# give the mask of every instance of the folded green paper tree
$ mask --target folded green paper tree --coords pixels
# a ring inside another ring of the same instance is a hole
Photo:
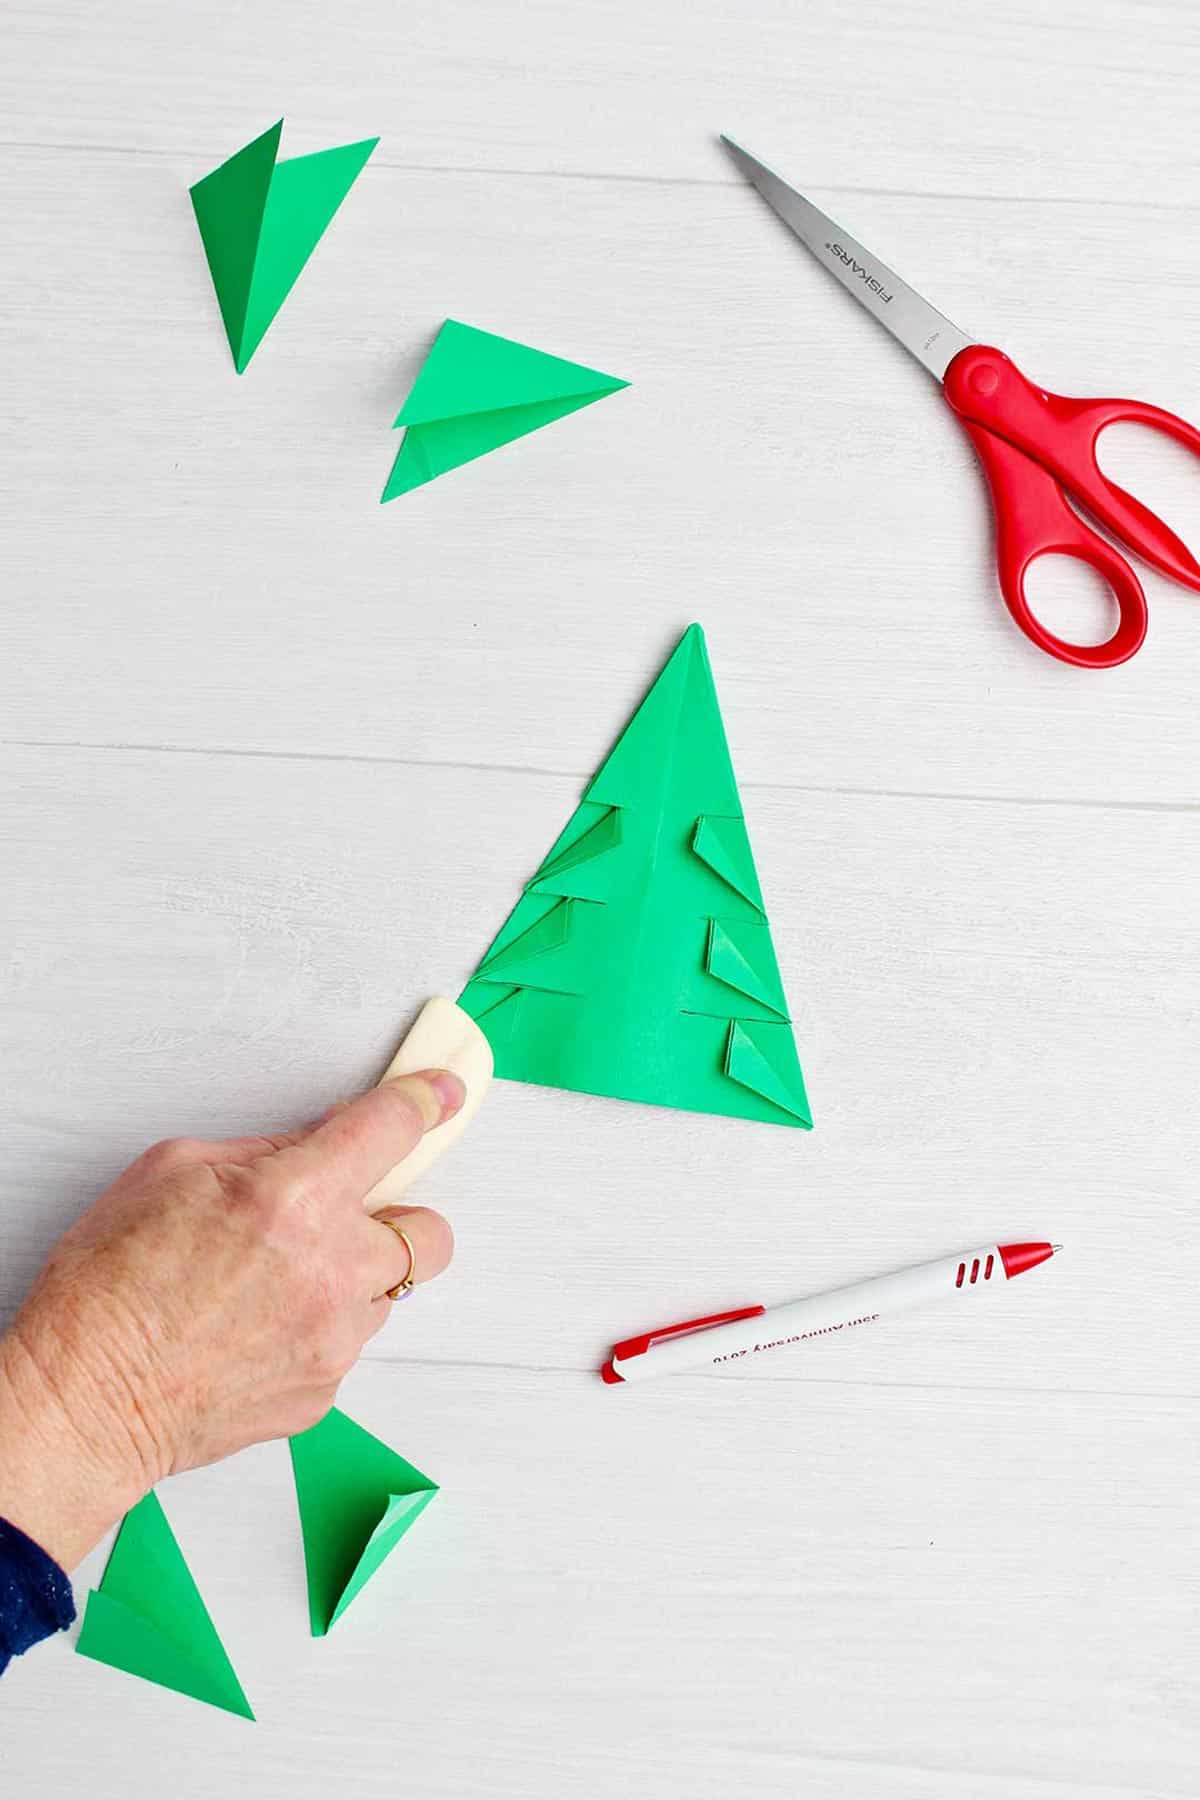
[[[438,1491],[437,1485],[383,1443],[335,1408],[313,1428],[291,1438],[290,1445],[305,1554],[311,1630],[314,1637],[325,1636]]]
[[[192,201],[236,369],[243,372],[309,258],[379,140],[375,138],[283,161],[277,161],[282,119],[190,189]]]
[[[445,321],[394,425],[406,432],[381,499],[386,502],[496,448],[628,386],[627,382],[453,320]]]
[[[493,1044],[496,1075],[618,1098],[802,1127],[812,1122],[784,995],[701,630],[694,624],[683,638],[459,997]]]
[[[155,1493],[151,1492],[124,1517],[98,1589],[91,1590],[76,1648],[80,1654],[251,1720],[254,1716]]]

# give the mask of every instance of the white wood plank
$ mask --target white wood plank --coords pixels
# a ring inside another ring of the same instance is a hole
[[[1164,0],[1063,0],[1051,9],[1028,0],[963,0],[951,9],[928,0],[847,9],[835,0],[763,0],[736,10],[716,0],[671,0],[639,9],[622,0],[590,0],[566,9],[550,1],[416,0],[401,10],[373,3],[347,16],[307,0],[263,0],[235,22],[212,0],[193,0],[184,12],[140,0],[118,0],[102,14],[15,4],[9,10],[11,55],[1,85],[5,141],[218,160],[285,111],[301,153],[380,130],[389,164],[713,179],[718,170],[704,133],[723,129],[803,144],[807,180],[923,192],[1079,198],[1101,206],[1115,196],[1141,205],[1194,205],[1197,158],[1192,128],[1200,39],[1194,8]]]

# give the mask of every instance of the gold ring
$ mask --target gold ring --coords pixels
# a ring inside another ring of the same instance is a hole
[[[409,1266],[404,1278],[386,1291],[386,1297],[393,1302],[412,1290],[415,1270],[415,1254],[410,1238],[400,1225],[388,1218],[378,1217],[378,1221],[392,1231],[404,1245],[409,1257]]]

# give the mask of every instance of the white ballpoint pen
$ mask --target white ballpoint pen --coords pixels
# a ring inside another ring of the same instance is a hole
[[[1042,1241],[991,1246],[908,1268],[820,1295],[768,1308],[753,1305],[653,1330],[618,1343],[600,1372],[607,1383],[630,1382],[685,1369],[732,1366],[753,1362],[762,1354],[881,1321],[890,1316],[939,1299],[965,1302],[983,1291],[1000,1288],[1017,1275],[1049,1259],[1061,1246]]]

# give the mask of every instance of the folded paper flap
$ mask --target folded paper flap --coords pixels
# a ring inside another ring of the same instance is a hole
[[[289,1440],[305,1550],[311,1624],[314,1635],[323,1635],[345,1609],[437,1491],[436,1484],[388,1446],[335,1408],[319,1424]]]
[[[83,1623],[76,1645],[77,1654],[252,1720],[255,1716],[224,1652],[219,1665],[204,1660],[136,1608],[96,1588],[89,1593]]]
[[[735,892],[739,894],[760,913],[764,913],[764,905],[744,820],[741,816],[701,815],[697,820],[691,846],[694,853]]]
[[[437,1484],[431,1482],[415,1491],[388,1495],[382,1515],[363,1547],[359,1562],[360,1568],[367,1553],[373,1546],[386,1544],[385,1554],[440,1490]]]
[[[480,966],[480,975],[505,977],[505,972],[547,955],[566,944],[570,935],[573,908],[577,904],[573,900],[554,898],[547,910],[526,927],[488,954]]]
[[[239,216],[244,219],[249,209],[247,203],[257,198],[260,219],[276,160],[284,121],[282,117],[257,138],[234,153],[220,165],[191,186],[189,191],[195,203],[197,196],[205,200],[219,194],[223,201],[239,200],[242,204]]]
[[[267,201],[283,123],[282,119],[190,188],[191,197],[222,318],[236,363],[239,356]]]
[[[528,891],[518,904],[505,929],[505,939],[473,977],[476,982],[538,991],[549,995],[583,996],[605,979],[606,902]],[[551,913],[542,911],[549,902]],[[563,882],[571,885],[570,875]]]
[[[82,1655],[179,1689],[184,1682],[188,1687],[205,1683],[207,1672],[205,1664],[186,1643],[165,1630],[159,1622],[146,1616],[140,1608],[100,1588],[90,1589],[76,1648]]]
[[[470,992],[475,986],[474,978],[467,991],[474,1009],[470,1014],[479,1024],[484,1018],[489,1018],[510,1002],[517,1004],[524,989],[517,986],[479,986],[478,991]],[[462,1010],[468,1010],[464,1002]]]
[[[733,1080],[754,1092],[804,1126],[811,1126],[811,1115],[790,1028],[785,1024],[733,1021],[730,1026],[725,1059],[725,1072]]]
[[[381,498],[384,503],[586,406],[629,384],[619,379],[449,319],[443,325],[394,424],[405,433]]]
[[[276,163],[277,174],[286,169],[301,175],[310,174],[319,164],[323,171],[331,171],[341,165],[337,178],[340,183],[344,173],[352,167],[354,172],[349,178],[348,187],[380,142],[381,138],[378,135],[349,143],[290,157]]]
[[[385,1519],[395,1511],[403,1511],[426,1504],[433,1496],[440,1492],[440,1484],[425,1476],[421,1475],[419,1471],[412,1470],[420,1485],[415,1488],[404,1492],[388,1494],[388,1506]]]
[[[194,1646],[205,1639],[220,1649],[220,1641],[158,1496],[152,1489],[125,1515],[109,1556],[101,1582],[102,1591],[133,1606],[168,1627],[172,1621],[187,1623],[189,1640]]]
[[[242,357],[248,359],[270,325],[346,197],[379,139],[333,148],[276,163],[269,189],[247,311]]]
[[[382,1517],[362,1549],[361,1553],[340,1594],[329,1620],[329,1629],[333,1626],[373,1576],[438,1490],[434,1485],[416,1494],[390,1496]]]
[[[379,139],[373,138],[281,161],[277,160],[282,120],[191,188],[192,200],[237,371],[243,371]]]
[[[460,999],[464,1010],[470,1010],[489,1040],[495,1057],[502,1058],[519,1034],[522,1000],[527,990],[520,987],[493,986],[476,977],[468,985]]]
[[[559,880],[568,873],[619,847],[623,838],[622,813],[620,808],[610,806],[591,824],[585,823],[585,829],[562,848],[557,845],[543,862],[528,885],[536,891],[546,882]]]
[[[151,1598],[161,1592],[173,1566],[182,1562],[182,1556],[158,1497],[152,1491],[125,1514],[110,1550],[101,1583],[105,1593],[138,1603],[148,1594]]]
[[[540,877],[577,845],[590,835],[594,828],[607,820],[611,814],[621,810],[605,805],[595,805],[582,800],[562,828],[535,871],[533,879]]]
[[[363,1542],[381,1516],[389,1498],[433,1490],[437,1484],[394,1449],[335,1407],[315,1425],[289,1439],[297,1481],[311,1480],[314,1494],[328,1510],[326,1522],[346,1523],[346,1505],[353,1503]]]
[[[705,956],[705,966],[708,973],[728,986],[769,1008],[786,1022],[787,1008],[769,931],[767,924],[733,919],[724,921],[715,918],[710,924]]]
[[[603,395],[627,386],[626,382],[506,338],[450,319],[445,321],[396,420],[396,426],[410,426],[527,406],[542,402]]]
[[[598,393],[408,425],[381,498],[382,504],[588,406],[606,396]]]
[[[91,1596],[77,1647],[80,1653],[253,1718],[226,1652],[156,1495],[151,1491],[124,1517],[99,1587]]]

